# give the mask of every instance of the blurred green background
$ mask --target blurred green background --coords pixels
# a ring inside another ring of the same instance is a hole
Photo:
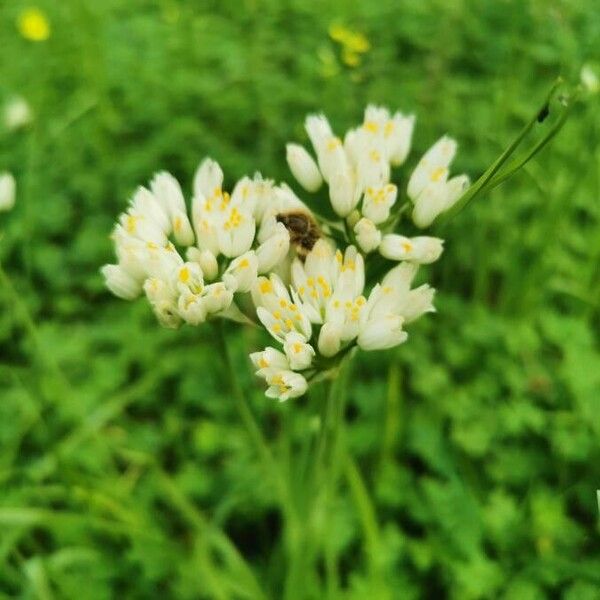
[[[305,141],[304,114],[323,109],[339,132],[359,121],[368,101],[417,114],[414,150],[398,178],[401,187],[419,155],[444,132],[460,142],[456,171],[478,176],[534,113],[557,74],[576,82],[585,63],[600,73],[600,14],[595,0],[505,1],[439,0],[320,3],[316,0],[10,1],[0,5],[0,104],[22,96],[31,105],[31,124],[16,129],[0,124],[0,169],[14,172],[19,192],[14,212],[0,215],[0,257],[5,274],[0,282],[0,597],[53,598],[488,598],[592,600],[600,597],[600,548],[596,491],[600,486],[600,168],[598,95],[581,102],[559,137],[518,176],[468,207],[445,228],[446,253],[426,274],[439,290],[436,313],[412,326],[408,343],[390,352],[360,354],[351,373],[346,442],[372,499],[366,505],[355,480],[343,477],[330,509],[310,535],[332,564],[316,559],[298,581],[290,573],[276,494],[239,419],[208,327],[161,330],[144,300],[126,304],[106,292],[97,269],[114,258],[109,233],[132,191],[159,169],[170,169],[189,191],[195,166],[207,154],[222,163],[228,184],[254,170],[287,181],[284,142]],[[254,380],[245,354],[267,342],[259,333],[227,329],[237,369],[258,420],[299,504],[303,501],[304,450],[314,442],[319,423],[319,395],[279,405],[263,397],[262,384]],[[363,36],[358,53],[335,39],[340,26]],[[23,25],[23,11],[33,6],[43,11],[41,19]]]

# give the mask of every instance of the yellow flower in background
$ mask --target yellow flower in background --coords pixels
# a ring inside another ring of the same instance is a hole
[[[50,36],[50,24],[45,14],[39,8],[28,8],[21,12],[17,20],[17,26],[20,33],[27,40],[38,42],[47,40]]]
[[[352,30],[343,25],[338,23],[333,23],[329,29],[329,34],[332,40],[338,43],[342,46],[342,62],[348,66],[354,68],[360,65],[362,59],[361,55],[369,51],[371,47],[370,43],[366,36],[360,32]]]

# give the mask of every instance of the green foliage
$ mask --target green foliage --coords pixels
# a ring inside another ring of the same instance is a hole
[[[324,110],[340,131],[358,120],[367,101],[416,112],[417,130],[408,166],[396,175],[401,189],[421,152],[446,131],[461,143],[456,168],[478,177],[528,120],[557,74],[575,81],[583,62],[599,66],[600,18],[592,0],[369,2],[159,0],[37,2],[51,23],[50,39],[37,43],[22,39],[14,22],[28,3],[17,0],[1,4],[0,103],[20,94],[32,105],[33,123],[15,132],[0,128],[0,170],[12,170],[18,181],[17,206],[1,218],[0,345],[0,593],[9,597],[38,598],[423,598],[591,599],[599,596],[600,570],[596,489],[600,487],[600,235],[600,123],[593,97],[577,106],[561,135],[516,177],[475,201],[444,227],[446,253],[428,272],[438,289],[437,312],[412,326],[408,343],[392,352],[362,354],[352,363],[343,443],[349,451],[338,459],[336,480],[315,495],[311,480],[324,396],[320,386],[307,398],[279,406],[264,398],[245,356],[266,341],[257,331],[227,330],[236,373],[271,449],[279,480],[261,456],[239,417],[228,373],[210,327],[160,330],[144,302],[122,303],[104,291],[98,267],[112,258],[109,230],[131,191],[159,169],[170,169],[189,189],[194,168],[207,153],[222,164],[229,182],[255,169],[277,179],[287,179],[283,144],[306,138],[301,125],[306,112]],[[327,33],[335,22],[364,33],[371,44],[354,68],[344,63],[343,50]]]

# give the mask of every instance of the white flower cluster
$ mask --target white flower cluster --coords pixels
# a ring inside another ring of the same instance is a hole
[[[316,155],[316,160],[299,144],[287,144],[287,161],[296,179],[308,192],[316,192],[327,181],[331,205],[340,220],[317,224],[308,208],[285,184],[277,185],[259,176],[242,178],[229,194],[223,190],[223,174],[218,164],[206,158],[195,174],[190,215],[180,186],[169,173],[157,174],[148,188],[138,188],[127,212],[121,215],[113,234],[118,262],[102,268],[108,287],[118,296],[130,300],[144,292],[163,326],[175,327],[184,322],[196,325],[213,316],[236,318],[243,315],[236,303],[236,294],[250,293],[258,319],[279,345],[250,355],[259,375],[268,383],[267,396],[283,400],[303,395],[312,379],[334,368],[344,354],[356,346],[366,351],[388,349],[407,340],[406,325],[433,309],[434,290],[427,284],[411,288],[419,266],[437,261],[443,250],[443,240],[428,236],[407,237],[395,231],[404,209],[412,206],[412,223],[422,229],[454,204],[470,184],[465,174],[449,178],[449,166],[456,152],[456,143],[445,135],[425,153],[408,180],[405,205],[397,207],[398,189],[391,181],[392,167],[404,164],[410,149],[415,117],[390,112],[384,108],[368,106],[361,126],[349,131],[341,142],[323,115],[307,117],[306,129]],[[388,260],[398,261],[379,282],[365,270],[365,256],[378,251],[367,261],[385,267]],[[346,239],[345,251],[338,250],[328,236]]]
[[[182,189],[174,177],[164,172],[156,175],[148,188],[140,187],[134,194],[127,211],[120,216],[113,233],[118,263],[103,266],[102,271],[108,288],[118,297],[131,301],[144,292],[162,326],[175,328],[183,322],[197,326],[212,315],[226,316],[238,314],[233,303],[235,294],[247,292],[253,287],[259,273],[269,272],[284,260],[289,251],[289,234],[284,225],[275,221],[278,212],[303,205],[286,186],[277,186],[257,175],[252,179],[245,177],[235,185],[231,195],[222,189],[223,173],[216,161],[205,159],[195,174],[190,216],[187,211]]]
[[[268,277],[259,277],[252,291],[259,319],[269,332],[283,346],[283,352],[271,347],[250,355],[259,375],[268,383],[267,395],[283,400],[302,395],[307,389],[307,380],[331,363],[331,358],[355,345],[366,351],[387,349],[402,343],[408,338],[403,327],[427,312],[433,311],[434,290],[426,284],[410,289],[419,266],[413,262],[403,262],[390,270],[365,296],[365,270],[363,257],[354,246],[347,247],[344,254],[339,250],[335,250],[328,241],[320,239],[303,262],[297,257],[292,264],[289,290],[278,275],[272,274]]]
[[[362,125],[347,132],[343,141],[335,135],[326,117],[322,115],[307,116],[305,127],[317,157],[316,162],[304,147],[296,144],[287,144],[287,161],[294,177],[309,192],[316,192],[324,181],[328,183],[331,205],[336,214],[346,219],[346,225],[352,228],[355,242],[364,254],[378,250],[385,257],[392,260],[412,260],[423,263],[432,262],[439,257],[439,244],[430,238],[417,238],[413,240],[385,231],[395,224],[393,210],[398,197],[398,187],[391,182],[391,169],[404,163],[410,150],[415,119],[413,115],[405,116],[397,111],[393,116],[386,108],[370,105],[366,108]],[[469,177],[462,175],[448,179],[449,166],[455,155],[457,146],[455,141],[444,136],[426,152],[410,177],[407,193],[413,205],[412,219],[420,229],[429,226],[438,215],[452,207],[469,185]]]

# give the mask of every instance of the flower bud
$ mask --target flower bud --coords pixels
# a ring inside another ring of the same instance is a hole
[[[341,345],[341,341],[342,329],[340,325],[330,322],[326,322],[321,328],[318,341],[318,347],[320,354],[326,357],[330,357],[333,356],[339,352]]]
[[[291,143],[286,145],[286,157],[288,165],[293,175],[303,188],[310,192],[316,192],[322,184],[323,180],[321,174],[315,161],[303,146]]]
[[[258,273],[268,273],[283,260],[289,251],[290,240],[288,231],[283,223],[277,223],[273,230],[273,234],[256,249],[256,253],[258,261]]]
[[[354,227],[354,232],[356,236],[356,240],[362,251],[366,253],[370,253],[378,248],[382,238],[382,234],[371,220],[363,217]]]
[[[141,283],[133,277],[120,265],[107,264],[101,268],[101,272],[104,277],[106,286],[117,297],[127,300],[132,300],[140,295],[142,288]]]
[[[355,199],[355,192],[352,177],[349,171],[344,170],[334,173],[330,179],[329,186],[330,201],[335,212],[341,217],[345,217],[352,212],[358,202]]]
[[[184,211],[176,211],[173,215],[172,219],[173,231],[174,236],[177,243],[182,246],[192,246],[194,243],[194,233],[191,224],[187,215]]]
[[[429,264],[435,262],[440,256],[443,250],[443,240],[438,238],[425,236],[409,238],[396,234],[387,234],[383,236],[379,249],[380,253],[386,258],[393,260],[404,261],[410,261],[419,264]]]

